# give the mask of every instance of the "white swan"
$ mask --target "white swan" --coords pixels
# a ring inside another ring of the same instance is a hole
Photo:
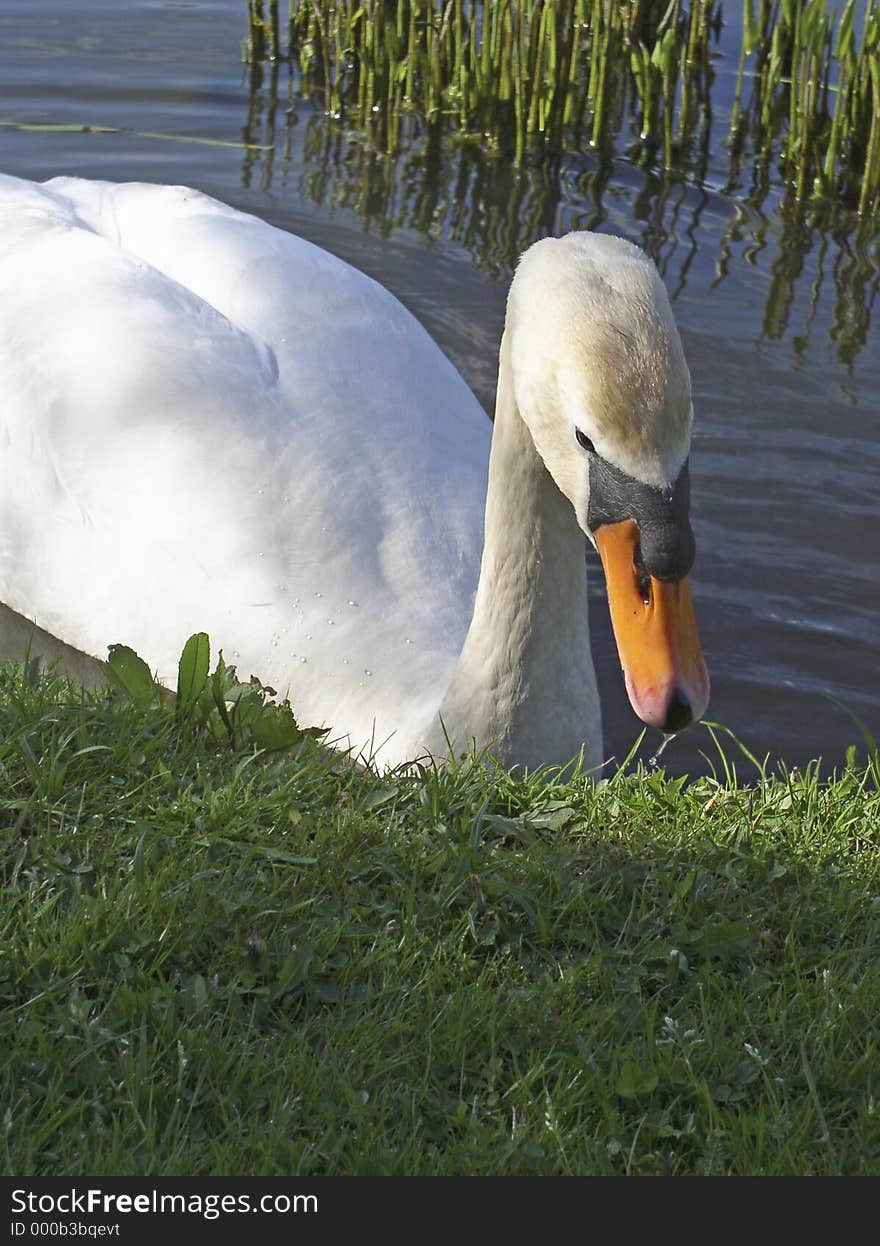
[[[386,289],[319,248],[186,188],[57,179],[40,185],[2,176],[0,186],[0,598],[13,613],[88,655],[105,656],[108,642],[130,643],[169,684],[185,637],[203,629],[245,676],[253,672],[289,697],[301,722],[329,725],[334,739],[389,765],[431,751],[488,742],[506,764],[566,763],[583,748],[589,765],[601,761],[600,712],[588,635],[584,533],[601,548],[620,655],[632,704],[646,721],[675,728],[705,712],[709,690],[685,580],[694,553],[687,512],[687,460],[692,414],[688,371],[664,288],[652,263],[628,241],[584,232],[538,242],[524,255],[512,284],[501,351],[494,432],[472,393],[420,325]]]

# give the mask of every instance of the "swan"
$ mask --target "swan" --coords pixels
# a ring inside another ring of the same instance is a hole
[[[689,515],[688,453],[693,415],[689,373],[664,286],[650,258],[624,239],[584,232],[539,240],[524,253],[511,284],[501,345],[494,424],[427,332],[382,285],[314,245],[188,188],[59,178],[41,184],[0,176],[0,597],[7,636],[57,640],[71,653],[99,659],[116,640],[132,646],[172,686],[182,642],[194,631],[207,631],[228,660],[289,696],[299,721],[330,727],[333,742],[387,765],[478,743],[507,765],[565,764],[580,753],[590,768],[602,760],[600,709],[588,630],[585,538],[600,550],[619,655],[631,704],[643,721],[674,731],[705,713],[710,690],[686,578],[695,554]]]

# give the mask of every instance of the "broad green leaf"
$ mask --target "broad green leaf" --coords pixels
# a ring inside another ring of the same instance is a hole
[[[558,804],[555,808],[550,808],[527,815],[527,820],[530,826],[555,831],[559,831],[578,817],[577,813],[570,805]]]
[[[233,735],[233,729],[226,703],[233,688],[237,687],[236,673],[235,668],[226,664],[221,651],[218,657],[217,665],[211,679],[210,686],[214,704],[231,738]]]
[[[138,706],[145,707],[153,701],[157,690],[149,665],[132,649],[124,645],[115,644],[109,646],[108,673],[115,684],[122,691]]]
[[[260,749],[274,750],[292,747],[301,739],[302,733],[288,704],[280,706],[271,704],[265,704],[253,728],[253,743]]]
[[[387,787],[378,788],[367,794],[365,798],[358,803],[358,808],[365,812],[377,809],[395,798],[399,792],[399,785],[392,785]]]
[[[226,707],[230,714],[237,742],[241,744],[249,742],[254,728],[264,711],[264,694],[258,681],[245,684],[237,683],[226,692]]]
[[[308,944],[302,944],[289,953],[282,964],[274,991],[275,995],[279,996],[290,990],[304,981],[314,958],[314,948]]]
[[[617,1093],[623,1098],[635,1098],[650,1094],[658,1085],[658,1075],[651,1069],[645,1068],[631,1061],[625,1061],[619,1071],[616,1086]]]
[[[178,671],[177,698],[178,710],[182,713],[189,713],[205,686],[208,678],[210,658],[210,643],[207,633],[196,633],[188,639],[181,654]]]

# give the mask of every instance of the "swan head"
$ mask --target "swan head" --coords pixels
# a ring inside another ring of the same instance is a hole
[[[605,572],[613,627],[631,704],[641,720],[669,731],[679,730],[707,711],[710,685],[699,642],[687,579],[696,552],[689,517],[688,457],[693,413],[689,372],[664,285],[652,261],[636,246],[618,237],[578,232],[537,242],[522,257],[510,289],[507,321],[515,403],[549,472],[572,505],[580,527],[599,552]]]

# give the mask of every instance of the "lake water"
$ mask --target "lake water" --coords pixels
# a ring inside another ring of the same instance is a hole
[[[62,174],[189,184],[319,243],[383,282],[421,319],[490,411],[507,283],[516,254],[538,236],[584,226],[622,234],[646,247],[658,262],[673,300],[693,378],[696,426],[691,461],[693,508],[698,554],[693,580],[702,638],[713,682],[711,717],[732,729],[753,751],[799,765],[819,755],[836,766],[859,734],[838,701],[880,734],[880,341],[870,316],[880,282],[880,233],[792,223],[775,212],[779,194],[772,189],[760,204],[744,177],[731,177],[719,119],[699,179],[671,182],[620,157],[605,162],[587,151],[560,154],[517,171],[472,149],[411,143],[395,159],[371,152],[358,135],[324,116],[316,102],[287,99],[285,82],[242,70],[245,0],[5,0],[0,11],[0,171],[40,179]],[[640,729],[623,692],[597,560],[591,558],[591,616],[608,754],[625,755]],[[671,773],[706,769],[701,751],[714,752],[705,730],[697,727],[672,743],[662,761]],[[717,67],[719,99],[736,68],[735,53],[723,42]],[[645,757],[656,748],[659,736],[644,743]]]

